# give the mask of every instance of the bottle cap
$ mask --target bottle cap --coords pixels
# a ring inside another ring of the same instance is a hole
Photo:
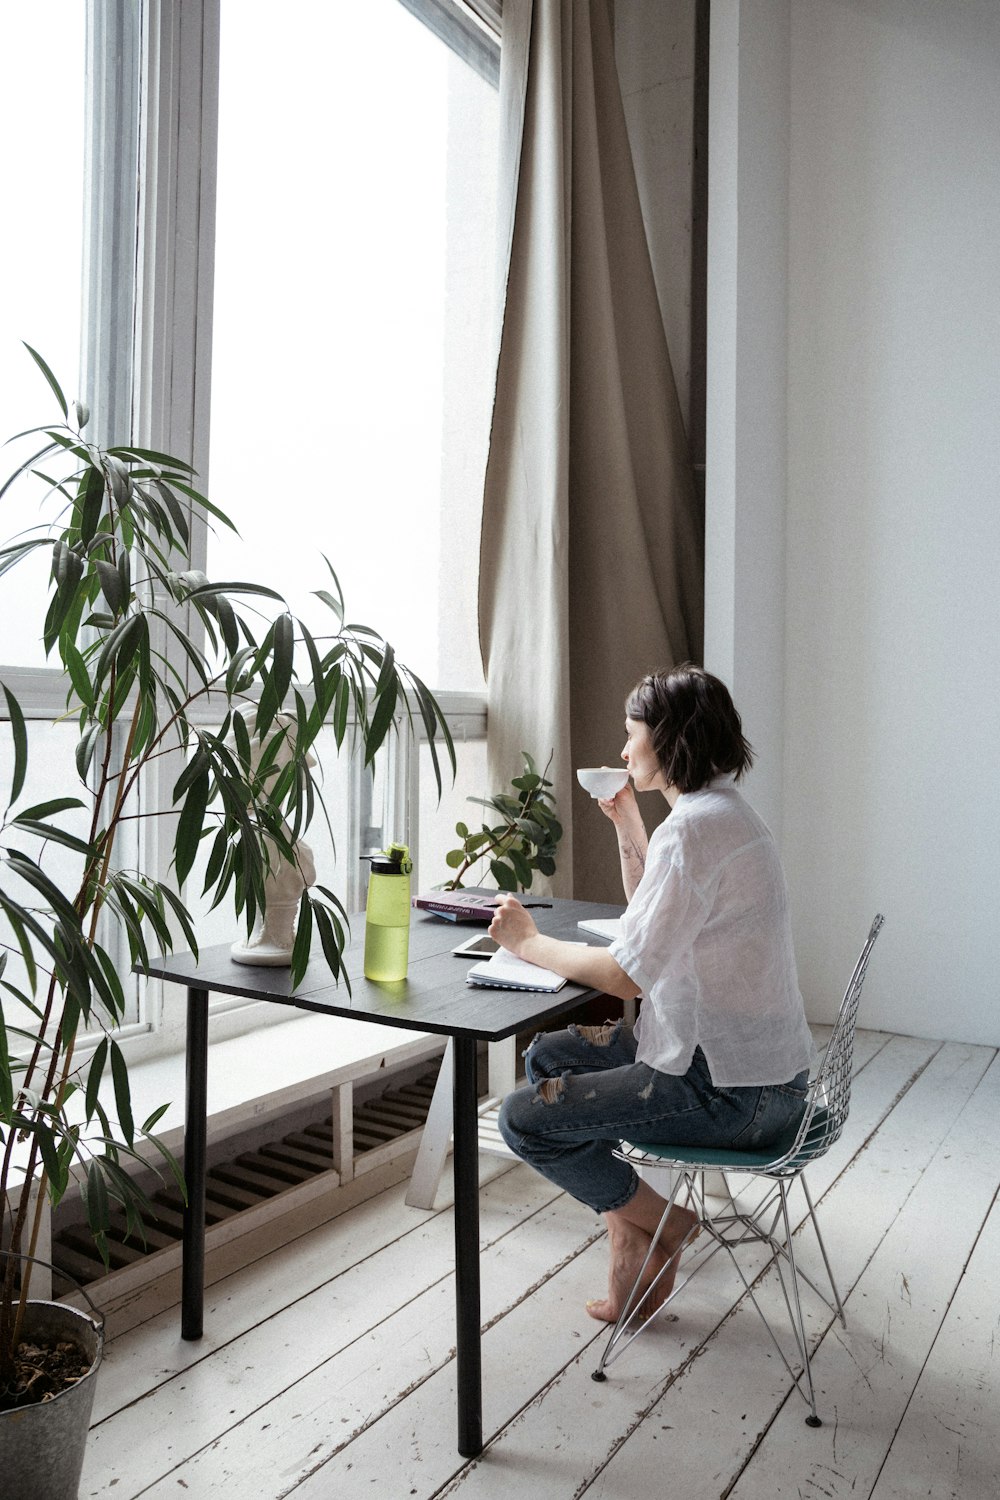
[[[413,868],[408,847],[394,842],[387,850],[360,856],[361,860],[370,861],[372,873],[393,875],[404,874],[409,875]]]

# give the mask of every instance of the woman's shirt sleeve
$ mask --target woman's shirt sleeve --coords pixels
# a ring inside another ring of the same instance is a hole
[[[669,821],[655,830],[650,842],[645,872],[622,918],[621,935],[611,946],[610,953],[647,998],[654,987],[691,949],[709,914],[709,900],[685,869],[674,840],[668,835]]]

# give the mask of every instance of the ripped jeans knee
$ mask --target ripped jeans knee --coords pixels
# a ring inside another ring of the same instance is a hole
[[[636,1045],[631,1028],[620,1020],[610,1020],[598,1026],[572,1024],[564,1030],[537,1034],[524,1052],[526,1076],[529,1082],[537,1084],[543,1080],[558,1077],[565,1073],[591,1072],[627,1065],[634,1061]]]
[[[556,1104],[565,1097],[565,1090],[566,1086],[565,1075],[560,1075],[555,1077],[543,1079],[537,1086],[535,1097],[537,1101],[550,1105]]]

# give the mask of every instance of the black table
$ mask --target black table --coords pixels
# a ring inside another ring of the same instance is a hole
[[[482,1451],[480,1326],[477,1041],[497,1042],[579,1007],[599,992],[569,982],[555,994],[468,987],[464,979],[470,962],[450,953],[458,941],[478,930],[472,923],[455,924],[420,913],[413,913],[408,978],[398,983],[375,983],[362,977],[363,917],[355,920],[355,936],[344,957],[352,988],[334,984],[323,960],[313,961],[298,988],[292,993],[288,969],[236,965],[227,945],[150,962],[147,975],[187,986],[186,1095],[184,1162],[188,1201],[184,1217],[182,1281],[182,1338],[196,1341],[203,1333],[208,1027],[208,997],[214,992],[451,1037],[454,1042],[453,1147],[456,1273],[456,1366],[459,1454],[472,1458]],[[620,916],[622,907],[557,899],[550,908],[537,908],[532,912],[541,931],[572,942],[587,938],[576,926],[581,918]]]

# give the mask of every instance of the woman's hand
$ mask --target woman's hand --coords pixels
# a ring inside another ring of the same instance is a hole
[[[600,810],[618,828],[634,829],[637,825],[642,828],[642,820],[632,784],[629,780],[612,799],[597,799]]]
[[[539,934],[537,927],[529,913],[513,895],[505,895],[500,898],[488,931],[490,936],[504,948],[518,956],[523,956],[521,952],[523,945]]]
[[[491,937],[516,956],[550,969],[567,978],[623,999],[634,999],[639,993],[638,987],[605,948],[555,939],[539,932],[533,919],[517,899],[510,895],[502,895],[499,900],[488,931]]]

